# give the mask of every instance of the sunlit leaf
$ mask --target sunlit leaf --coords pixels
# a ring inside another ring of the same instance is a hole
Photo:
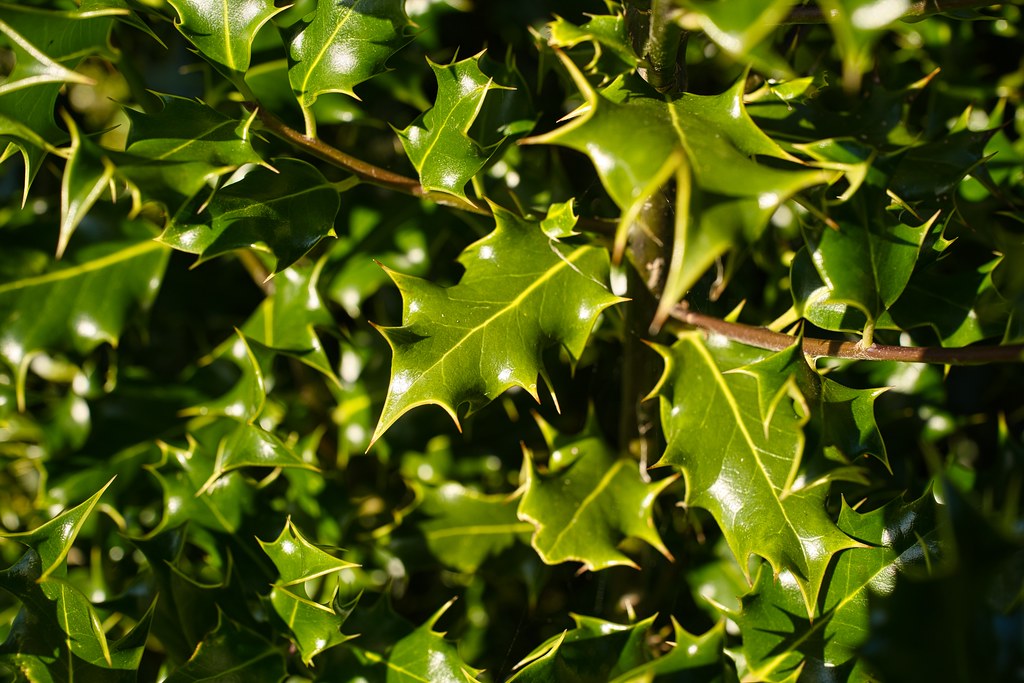
[[[529,655],[518,665],[520,669],[510,682],[520,683],[556,681],[610,681],[635,670],[646,662],[649,657],[646,642],[647,633],[653,621],[653,617],[634,624],[625,625],[573,614],[576,627],[551,638]]]
[[[352,563],[339,559],[319,548],[306,539],[289,518],[277,539],[271,542],[260,541],[260,545],[276,566],[280,575],[280,586],[291,586],[333,573],[349,567],[357,566]]]
[[[229,74],[243,74],[248,68],[250,63],[252,43],[261,27],[283,8],[276,8],[273,0],[168,0],[177,13],[176,26],[187,39],[192,42],[203,56],[222,68]]]
[[[799,587],[807,614],[811,616],[828,564],[837,551],[862,545],[843,533],[828,515],[824,507],[828,479],[805,482],[798,478],[805,441],[803,426],[809,416],[798,408],[801,397],[787,393],[772,403],[776,406],[770,416],[761,413],[757,381],[747,373],[730,373],[716,361],[714,348],[705,344],[698,333],[687,333],[669,350],[662,350],[667,365],[660,386],[662,414],[669,446],[659,464],[679,466],[686,478],[688,505],[704,508],[715,517],[742,568],[753,553],[769,561],[775,574],[787,570]]]
[[[355,97],[354,87],[383,70],[386,60],[408,40],[406,34],[410,25],[402,0],[343,0],[339,2],[318,2],[314,12],[298,24],[288,38],[290,65],[288,77],[302,109],[308,109],[321,93],[338,92]]]
[[[421,184],[427,191],[440,191],[465,198],[465,186],[482,168],[496,149],[496,145],[486,146],[468,136],[489,92],[501,86],[497,84],[480,69],[479,62],[482,55],[473,57],[446,65],[430,64],[437,80],[438,91],[434,106],[398,133],[407,155],[419,174]]]
[[[425,280],[390,272],[403,296],[403,326],[379,328],[394,351],[390,388],[373,440],[379,438],[407,409],[426,404],[440,405],[455,421],[459,405],[467,402],[472,413],[512,386],[522,387],[536,398],[538,377],[544,374],[541,353],[545,347],[559,343],[575,359],[579,358],[597,318],[603,310],[619,301],[603,285],[608,271],[607,253],[593,246],[564,244],[545,235],[539,226],[495,206],[496,228],[491,234],[469,246],[458,259],[467,269],[459,283],[446,289]]]

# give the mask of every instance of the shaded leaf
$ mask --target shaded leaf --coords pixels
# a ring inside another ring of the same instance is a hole
[[[546,236],[539,226],[495,206],[496,228],[491,234],[469,246],[458,259],[467,269],[459,283],[447,289],[420,279],[389,271],[403,296],[403,326],[379,328],[393,349],[392,375],[388,393],[373,439],[379,438],[407,409],[426,404],[438,404],[457,422],[457,408],[467,402],[472,413],[512,386],[521,386],[536,398],[538,375],[544,374],[540,352],[547,346],[562,344],[573,359],[579,358],[599,314],[619,300],[603,284],[608,272],[607,252],[596,247],[567,245]]]
[[[200,642],[195,652],[185,665],[171,672],[166,683],[186,683],[196,681],[222,681],[228,672],[239,680],[252,681],[256,683],[276,683],[285,677],[285,660],[281,653],[261,636],[219,612],[218,626]]]
[[[735,58],[749,60],[758,70],[778,79],[792,77],[792,68],[766,44],[766,39],[789,12],[793,5],[798,4],[797,0],[773,0],[767,3],[760,0],[743,0],[726,4],[699,0],[687,0],[683,5],[693,13],[685,15],[681,20],[686,26],[697,27],[720,47]]]
[[[332,328],[335,322],[319,293],[319,280],[324,264],[322,260],[311,266],[293,266],[284,271],[274,282],[273,292],[243,325],[241,329],[246,336],[264,346],[297,359],[335,381],[335,374],[318,335],[314,327]],[[367,258],[368,265],[374,265]]]
[[[66,117],[65,121],[71,136],[69,155],[62,178],[61,195],[61,218],[60,233],[57,249],[57,258],[62,256],[73,233],[102,193],[110,184],[115,172],[115,167],[98,146],[82,136],[72,117]]]
[[[259,29],[283,8],[275,8],[273,0],[167,0],[177,13],[176,27],[195,46],[204,57],[225,70],[229,75],[242,74],[249,69],[252,44]]]
[[[198,194],[213,180],[246,164],[259,164],[263,161],[252,147],[250,127],[251,119],[243,121],[230,118],[201,102],[171,95],[158,95],[163,107],[157,113],[144,113],[124,108],[130,124],[125,153],[113,156],[119,168],[119,173],[140,190],[144,199],[163,203],[172,216],[182,203]]]
[[[476,572],[486,559],[496,555],[519,540],[525,541],[533,527],[528,523],[520,521],[516,513],[517,504],[510,496],[481,494],[454,482],[448,482],[438,487],[425,487],[423,502],[418,509],[429,517],[417,526],[431,551],[441,563],[466,573]]]
[[[77,252],[63,263],[52,263],[44,274],[0,283],[0,357],[13,367],[24,367],[38,351],[72,350],[83,355],[105,342],[115,346],[133,310],[148,307],[155,298],[166,266],[169,250],[154,241],[135,238],[123,241],[110,241],[94,248]]]
[[[162,242],[177,249],[199,255],[199,263],[238,248],[264,246],[275,258],[274,274],[288,268],[315,246],[322,238],[334,235],[334,221],[339,205],[338,192],[313,165],[294,159],[276,160],[277,173],[261,167],[254,168],[241,179],[218,190],[208,202],[204,201],[199,212],[196,199],[178,212],[160,237]]]
[[[669,446],[659,464],[679,466],[687,480],[686,504],[707,509],[716,519],[742,568],[752,553],[766,558],[776,574],[788,569],[798,585],[808,616],[812,614],[827,566],[835,552],[862,545],[844,534],[825,512],[828,479],[805,482],[798,479],[805,439],[802,427],[808,418],[794,406],[792,395],[779,402],[770,416],[761,413],[756,379],[741,373],[724,373],[715,357],[715,351],[704,343],[699,333],[687,333],[670,349],[659,348],[667,365],[659,386],[662,419]]]
[[[545,683],[549,681],[582,682],[610,681],[621,676],[628,678],[651,657],[646,642],[647,633],[653,622],[653,617],[632,625],[621,625],[596,618],[572,614],[576,627],[551,638],[535,650],[516,666],[520,669],[509,683]]]
[[[547,564],[569,561],[581,561],[586,569],[597,570],[616,565],[635,566],[630,558],[616,548],[626,538],[642,539],[666,556],[670,556],[654,526],[653,507],[657,495],[676,478],[670,477],[654,482],[645,481],[637,462],[631,457],[617,455],[601,436],[593,417],[580,435],[562,435],[541,421],[541,427],[552,450],[548,472],[539,472],[528,453],[524,459],[522,488],[524,492],[518,508],[518,516],[534,525],[535,531],[530,542]]]

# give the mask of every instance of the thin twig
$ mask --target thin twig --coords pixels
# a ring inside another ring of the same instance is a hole
[[[805,337],[802,341],[802,347],[805,354],[813,358],[824,357],[880,361],[918,362],[951,365],[967,365],[993,363],[1024,362],[1024,344],[951,348],[929,347],[909,347],[874,344],[864,348],[857,342],[831,340]],[[692,311],[681,305],[674,309],[671,317],[697,328],[719,334],[732,340],[763,349],[778,351],[792,346],[798,338],[761,327],[729,322],[710,316]]]
[[[935,14],[960,10],[996,6],[1008,3],[994,3],[988,0],[914,0],[899,19],[913,19]],[[806,5],[793,8],[782,22],[784,24],[811,24],[826,23],[829,18],[825,11],[817,5]]]

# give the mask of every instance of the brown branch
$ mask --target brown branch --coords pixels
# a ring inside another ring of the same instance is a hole
[[[813,358],[826,357],[878,361],[919,362],[952,365],[967,365],[993,363],[1024,362],[1024,344],[997,346],[985,346],[954,348],[926,347],[909,347],[873,344],[865,348],[855,342],[810,338],[805,337],[802,341],[802,347],[805,354]],[[674,309],[672,317],[691,326],[758,348],[777,351],[793,346],[797,337],[772,331],[765,328],[730,322],[689,310],[682,304]]]
[[[915,0],[900,18],[905,19],[913,19],[935,14],[959,10],[996,6],[1009,3],[994,3],[989,0]],[[816,5],[808,5],[793,8],[782,23],[787,24],[815,24],[828,22],[828,18],[822,8]]]

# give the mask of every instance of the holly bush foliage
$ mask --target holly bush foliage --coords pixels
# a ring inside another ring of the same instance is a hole
[[[39,681],[992,681],[1022,679],[1024,251],[1024,74],[1019,4],[843,0],[460,1],[420,0],[33,0],[0,6],[0,133],[4,174],[0,179],[0,612],[0,669],[7,679]]]

